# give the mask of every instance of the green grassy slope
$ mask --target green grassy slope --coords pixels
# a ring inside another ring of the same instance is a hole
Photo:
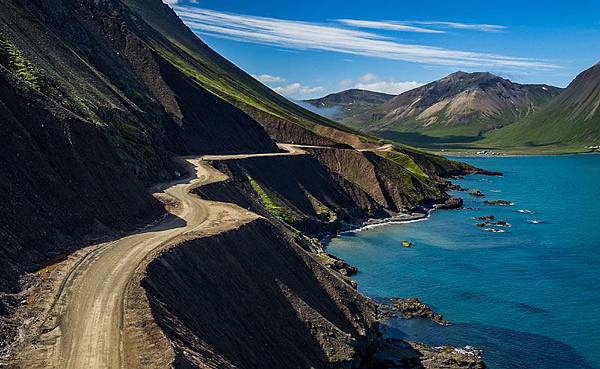
[[[512,125],[492,133],[479,143],[479,145],[521,151],[559,152],[574,152],[589,151],[588,147],[600,145],[600,63],[583,72],[558,96],[549,103],[540,111],[523,119]]]

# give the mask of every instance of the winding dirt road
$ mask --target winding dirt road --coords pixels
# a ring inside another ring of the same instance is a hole
[[[190,192],[196,187],[210,183],[227,180],[227,176],[207,164],[202,160],[223,160],[241,158],[306,154],[301,150],[284,147],[288,152],[264,154],[209,156],[198,159],[184,158],[195,174],[190,178],[164,185],[156,196],[172,204],[173,214],[154,227],[118,240],[90,247],[86,252],[80,252],[79,259],[66,270],[46,316],[36,328],[37,334],[31,343],[32,349],[27,350],[28,355],[20,360],[24,367],[63,368],[70,369],[123,368],[123,352],[124,301],[128,285],[140,265],[148,255],[160,248],[165,248],[184,235],[205,230],[216,233],[234,229],[259,217],[234,205],[203,200]]]
[[[136,272],[148,257],[158,250],[169,247],[184,236],[193,233],[215,234],[236,228],[253,220],[259,216],[235,205],[204,200],[190,192],[196,187],[215,182],[227,180],[227,176],[207,164],[204,160],[228,160],[252,157],[266,157],[307,154],[301,147],[309,148],[314,146],[279,144],[283,152],[258,154],[216,155],[183,159],[194,173],[191,177],[157,187],[155,195],[170,205],[170,215],[157,225],[117,240],[87,247],[72,255],[53,272],[55,281],[40,298],[46,306],[40,310],[40,316],[29,319],[36,321],[30,324],[28,331],[33,333],[18,359],[20,366],[28,368],[109,369],[124,367],[123,336],[125,309],[124,305],[128,287]],[[378,149],[388,150],[386,145]]]

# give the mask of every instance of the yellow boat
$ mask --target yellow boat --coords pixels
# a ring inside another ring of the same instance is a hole
[[[408,247],[407,248],[412,246],[413,244],[412,242],[404,240],[403,242],[402,240],[402,244],[404,247]]]

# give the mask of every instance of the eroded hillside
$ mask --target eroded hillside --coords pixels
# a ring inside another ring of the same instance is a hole
[[[87,360],[70,352],[71,345],[95,345],[94,337],[82,331],[64,338],[59,334],[78,328],[76,321],[91,323],[71,301],[117,313],[125,291],[138,291],[127,303],[138,309],[152,308],[153,318],[143,324],[159,324],[152,332],[168,337],[168,343],[152,350],[137,345],[135,354],[167,355],[171,343],[176,350],[172,357],[178,367],[240,364],[246,360],[257,368],[272,355],[271,367],[279,366],[285,356],[300,358],[300,343],[306,352],[303,364],[342,367],[361,362],[373,328],[370,304],[354,291],[346,278],[332,274],[305,251],[319,251],[319,245],[306,237],[330,233],[372,217],[384,217],[446,200],[444,177],[477,170],[408,147],[385,145],[302,109],[260,84],[201,43],[162,1],[49,1],[0,0],[0,113],[3,142],[0,163],[6,174],[0,181],[0,234],[5,242],[0,245],[0,311],[1,349],[11,346],[15,338],[34,346],[43,333],[47,348],[65,348],[70,366]],[[268,218],[220,236],[221,212],[198,210],[198,216],[185,222],[171,216],[161,221],[168,212],[177,213],[178,203],[160,196],[152,197],[148,186],[183,178],[187,172],[172,158],[185,155],[197,157],[207,154],[234,155],[234,160],[214,160],[214,165],[232,178],[227,182],[217,181],[198,191],[204,196],[238,204]],[[131,280],[130,259],[147,255],[156,256],[141,289],[139,280]],[[273,304],[238,309],[214,322],[196,316],[206,310],[221,311],[242,300],[249,304],[267,300]],[[157,241],[169,241],[195,222],[207,232],[189,237],[180,250]],[[268,327],[271,346],[256,345],[251,328],[238,329],[245,316],[249,327]],[[264,153],[283,153],[275,142],[310,145],[301,155],[260,156]],[[118,279],[118,300],[100,284],[94,269]],[[41,324],[35,336],[16,336],[19,325],[15,310],[31,324]],[[222,273],[211,288],[199,289],[204,273]],[[155,222],[161,236],[145,239],[147,231],[135,228]],[[241,241],[249,248],[232,250],[228,257],[224,250]],[[60,355],[50,352],[47,361],[61,367]],[[95,304],[94,290],[113,296]],[[50,307],[47,320],[30,318]],[[250,295],[264,289],[263,300],[252,300]],[[53,299],[61,302],[54,311],[47,303]],[[170,250],[163,255],[154,255],[153,248]],[[80,282],[79,295],[68,289]],[[303,337],[297,344],[289,344],[290,337]],[[277,332],[277,327],[288,325],[289,332]],[[83,263],[87,255],[94,255],[93,262]],[[110,347],[101,353],[112,359]],[[261,254],[261,259],[249,259],[250,254]],[[230,282],[226,293],[219,287]],[[72,275],[80,278],[67,285]],[[94,319],[111,315],[95,314]]]

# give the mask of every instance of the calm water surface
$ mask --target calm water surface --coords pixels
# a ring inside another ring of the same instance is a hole
[[[504,177],[472,176],[455,182],[465,187],[479,189],[488,196],[483,200],[458,191],[452,194],[465,198],[465,211],[434,211],[428,220],[411,224],[391,225],[342,236],[331,241],[329,251],[361,269],[355,278],[362,292],[372,297],[417,296],[455,324],[446,328],[423,320],[396,320],[389,323],[387,334],[434,344],[473,345],[484,349],[484,356],[490,368],[554,368],[559,369],[600,368],[600,154],[548,157],[460,158],[482,168],[503,171]],[[503,233],[491,233],[474,226],[474,217],[492,215],[511,224]],[[514,202],[514,206],[489,206],[482,203],[486,200],[503,199]],[[401,246],[402,239],[414,242],[414,246],[408,249]]]

